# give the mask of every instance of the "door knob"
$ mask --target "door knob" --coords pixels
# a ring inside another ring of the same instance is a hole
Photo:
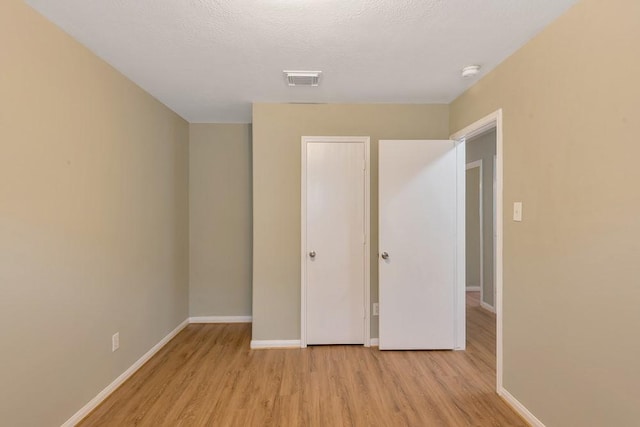
[[[385,260],[387,260],[389,258],[389,254],[386,252],[382,252],[381,254],[381,258]]]
[[[309,257],[311,258],[315,258],[316,254],[316,252],[314,251],[310,251],[309,253]]]

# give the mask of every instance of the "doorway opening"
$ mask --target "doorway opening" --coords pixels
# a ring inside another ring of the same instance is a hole
[[[476,283],[467,282],[467,284],[476,287],[467,292],[467,336],[470,345],[476,339],[495,339],[496,390],[499,395],[505,394],[502,384],[503,362],[502,288],[503,270],[502,250],[503,230],[503,151],[502,110],[497,110],[454,134],[451,138],[465,144],[466,162],[470,167],[466,170],[472,188],[476,193],[465,194],[466,197],[476,197],[476,205],[471,204],[472,214],[476,219],[476,231],[470,230],[476,240],[466,241],[475,246],[477,257],[475,276],[470,275],[470,279],[476,278]],[[493,360],[487,360],[492,365]]]
[[[495,191],[496,129],[494,128],[466,140],[466,208],[465,212],[466,236],[466,287],[467,295],[476,291],[479,301],[479,306],[495,314]]]

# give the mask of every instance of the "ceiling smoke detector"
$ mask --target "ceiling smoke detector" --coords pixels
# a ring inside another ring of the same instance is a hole
[[[462,69],[461,74],[463,78],[469,78],[474,76],[478,74],[480,70],[480,65],[468,65],[470,66],[466,66]]]
[[[292,87],[297,86],[306,86],[317,87],[319,83],[320,76],[322,72],[320,71],[287,71],[283,71],[285,76],[288,86]]]

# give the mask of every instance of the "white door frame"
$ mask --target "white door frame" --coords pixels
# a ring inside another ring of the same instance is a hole
[[[497,176],[496,172],[497,168],[497,155],[494,153],[493,160],[492,192],[492,195],[493,229],[492,242],[493,240],[493,245],[492,249],[493,253],[493,272],[494,270],[493,279],[493,306],[490,306],[492,312],[496,313],[496,292],[497,284],[496,275],[497,267],[496,263],[497,255],[497,245],[496,243],[497,239],[496,235],[498,227],[497,226],[497,195]]]
[[[479,168],[479,187],[478,191],[479,197],[479,221],[480,227],[479,226],[480,255],[480,280],[479,284],[480,296],[480,301],[483,302],[484,286],[484,234],[483,211],[483,161],[481,159],[466,164],[466,171],[476,168]],[[466,216],[466,206],[465,208],[465,218]]]
[[[307,196],[306,192],[307,172],[307,144],[320,142],[341,143],[364,143],[364,167],[364,231],[363,235],[364,253],[363,267],[364,271],[364,288],[363,301],[365,317],[363,335],[365,348],[371,346],[370,327],[370,261],[371,256],[370,245],[370,137],[342,137],[302,136],[301,141],[301,250],[300,254],[301,264],[301,337],[300,346],[303,348],[307,347],[307,300],[307,274],[306,267],[307,255],[306,251],[307,245],[307,227],[306,214]]]
[[[491,129],[496,128],[496,162],[495,166],[496,176],[496,186],[497,190],[494,195],[496,210],[495,220],[497,229],[495,243],[496,247],[495,266],[495,292],[496,298],[495,302],[497,326],[496,337],[496,392],[503,397],[505,391],[503,387],[503,219],[503,158],[504,154],[503,141],[503,118],[502,109],[499,109],[453,134],[451,138],[455,140],[462,141],[469,139]]]
[[[466,226],[465,222],[466,216],[466,146],[464,138],[460,139],[449,138],[454,141],[456,153],[456,191],[457,195],[456,210],[456,239],[457,243],[456,248],[456,260],[455,297],[454,301],[455,307],[455,345],[454,350],[466,350],[466,282]]]

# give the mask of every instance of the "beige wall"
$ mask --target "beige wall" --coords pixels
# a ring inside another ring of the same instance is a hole
[[[0,424],[8,426],[55,426],[63,423],[188,316],[188,252],[188,124],[18,0],[0,1],[0,295]],[[120,331],[120,350],[111,353],[111,334]]]
[[[482,260],[483,290],[482,297],[484,302],[490,306],[494,306],[494,259],[493,224],[494,220],[493,208],[493,199],[494,157],[496,153],[496,131],[492,130],[467,141],[466,148],[466,158],[467,164],[478,160],[482,160],[482,223],[483,247]]]
[[[382,139],[448,139],[448,107],[444,105],[395,105],[389,104],[359,105],[254,104],[253,117],[253,340],[300,339],[300,212],[301,136],[371,136],[371,225],[371,302],[377,301],[377,157],[377,140]],[[377,317],[373,317],[371,324],[372,336],[377,337]]]
[[[190,204],[190,276],[189,295],[191,316],[242,316],[251,315],[252,241],[251,144],[251,124],[190,124],[189,200]]]
[[[466,288],[480,286],[481,280],[481,253],[480,249],[481,245],[480,208],[480,167],[471,168],[466,170],[465,219],[465,260],[466,264],[465,275]]]
[[[640,57],[637,53],[640,36],[640,2],[633,0],[583,0],[451,105],[451,131],[458,130],[500,107],[504,114],[504,386],[547,426],[636,426],[640,415],[640,382],[638,328],[640,324],[640,220],[640,170],[638,166],[640,123]],[[523,201],[523,221],[518,223],[510,220],[513,201]]]

